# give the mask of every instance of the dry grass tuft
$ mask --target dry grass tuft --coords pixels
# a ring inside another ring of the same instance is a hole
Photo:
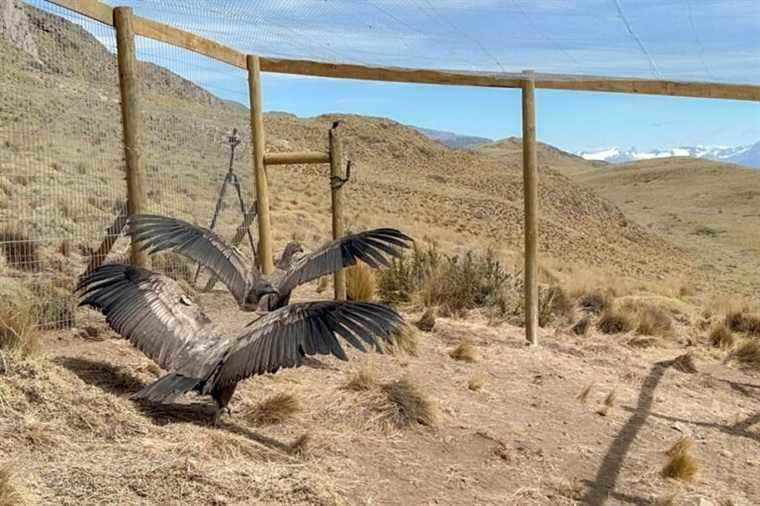
[[[470,378],[467,385],[469,390],[474,391],[480,391],[485,383],[485,377],[481,374],[476,374]]]
[[[572,316],[573,303],[562,288],[557,285],[552,285],[544,289],[539,289],[538,314],[538,322],[540,327],[544,327],[557,320],[567,320]]]
[[[269,397],[251,409],[245,416],[248,421],[255,424],[266,425],[280,424],[288,420],[293,415],[301,409],[296,398],[289,394],[283,393],[279,393]]]
[[[8,264],[16,269],[26,271],[34,271],[40,266],[40,259],[37,243],[22,233],[14,230],[7,229],[0,232],[0,244]]]
[[[694,477],[698,469],[698,464],[695,458],[691,455],[690,450],[694,443],[688,438],[684,437],[674,444],[666,453],[669,459],[661,471],[661,475],[665,478],[674,479],[682,481],[691,481]]]
[[[349,373],[348,380],[343,385],[343,389],[357,392],[370,391],[379,385],[378,380],[374,371],[368,367],[365,366]]]
[[[449,356],[453,359],[470,363],[475,363],[478,359],[478,353],[476,348],[472,342],[468,340],[463,340],[459,345],[449,352]]]
[[[427,308],[423,314],[418,321],[414,323],[416,327],[423,331],[428,332],[432,331],[435,325],[435,312],[434,308]]]
[[[31,292],[20,285],[4,281],[4,285],[0,289],[0,350],[10,353],[17,353],[24,357],[34,354],[40,349],[40,333],[37,327],[37,319],[35,309],[36,300]]]
[[[744,309],[731,310],[726,316],[726,324],[730,330],[737,332],[741,332],[756,336],[760,336],[760,314],[754,313],[750,313],[747,309],[743,308]]]
[[[383,385],[382,390],[387,396],[388,404],[386,414],[387,420],[399,427],[409,427],[416,423],[426,426],[433,426],[437,421],[438,415],[435,403],[426,396],[420,388],[405,377],[400,380]]]
[[[598,322],[597,323],[597,327],[603,334],[615,334],[627,332],[631,330],[635,327],[635,322],[631,315],[619,309],[609,308],[602,313]]]
[[[576,399],[582,403],[586,403],[591,391],[593,387],[593,383],[590,383],[583,389],[581,391],[576,397]]]
[[[709,341],[712,346],[723,349],[727,349],[733,346],[735,342],[734,336],[731,331],[725,323],[726,322],[721,322],[712,328],[709,334]]]
[[[689,374],[693,374],[697,372],[697,368],[692,353],[687,353],[679,356],[673,360],[673,367],[678,370],[685,373]]]
[[[19,484],[14,470],[11,464],[5,464],[0,469],[0,505],[7,506],[25,506],[33,504],[33,500],[31,494]]]
[[[578,305],[581,309],[594,314],[600,314],[611,306],[611,296],[607,293],[599,290],[595,290],[588,293],[581,294],[578,300]]]
[[[694,443],[692,439],[688,436],[684,436],[675,443],[667,450],[665,452],[665,456],[672,457],[680,453],[690,451]]]
[[[395,331],[392,337],[392,345],[387,347],[387,351],[391,354],[395,354],[399,351],[402,351],[412,356],[417,356],[419,349],[419,341],[417,332],[413,327],[407,324],[403,324],[397,331]]]
[[[366,301],[373,300],[376,295],[376,291],[377,287],[375,275],[371,268],[365,264],[361,262],[345,269],[347,299],[353,301]]]
[[[755,369],[760,371],[760,340],[754,339],[746,339],[741,342],[732,350],[727,359],[730,361],[734,361],[738,362],[743,366]]]
[[[591,318],[588,316],[584,316],[579,320],[571,327],[571,331],[578,336],[585,336],[587,333],[591,323]]]
[[[636,332],[644,335],[665,337],[673,335],[673,326],[671,317],[662,309],[653,305],[644,305],[638,308],[637,315],[638,325],[637,323]]]

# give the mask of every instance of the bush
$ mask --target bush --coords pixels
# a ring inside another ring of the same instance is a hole
[[[346,279],[346,289],[347,299],[351,301],[368,301],[375,298],[376,288],[376,283],[375,276],[371,268],[363,263],[359,263],[344,270]]]
[[[394,259],[390,268],[381,271],[378,281],[378,290],[381,300],[391,303],[403,303],[410,302],[414,294],[419,292],[426,281],[439,266],[442,261],[442,257],[434,244],[424,249],[415,243],[411,252],[397,259]]]

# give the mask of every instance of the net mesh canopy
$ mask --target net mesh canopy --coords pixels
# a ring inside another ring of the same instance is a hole
[[[548,73],[760,84],[760,3],[755,0],[580,0],[571,2],[563,0],[370,0],[359,1],[295,0],[218,1],[200,0],[123,0],[109,4],[132,6],[137,14],[187,30],[245,52],[265,56],[384,66],[482,71],[518,72],[526,68]]]

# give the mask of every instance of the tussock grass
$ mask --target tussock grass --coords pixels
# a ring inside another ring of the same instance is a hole
[[[33,293],[15,281],[4,280],[0,288],[0,350],[12,354],[19,354],[24,358],[37,352],[40,346],[40,333],[37,327],[38,322],[35,309],[36,300]]]
[[[467,385],[469,390],[476,391],[480,391],[485,383],[485,377],[481,374],[476,374],[469,379]]]
[[[721,322],[712,327],[708,336],[710,344],[715,347],[723,349],[727,349],[733,346],[735,342],[735,339],[731,331],[728,327],[725,322]]]
[[[477,361],[479,357],[476,347],[470,340],[464,340],[449,352],[449,356],[455,360],[471,363],[473,363]]]
[[[693,443],[689,438],[683,437],[665,452],[669,458],[665,465],[661,470],[661,474],[664,478],[673,479],[681,481],[692,481],[698,470],[698,462],[690,453]]]
[[[364,263],[360,262],[344,270],[346,279],[346,292],[348,300],[357,301],[366,301],[373,300],[376,295],[377,285],[374,273],[371,268]]]
[[[283,423],[289,419],[300,410],[300,406],[296,398],[289,394],[283,393],[278,393],[269,397],[249,410],[245,417],[249,422],[260,425],[271,425]]]
[[[386,351],[393,355],[397,354],[400,350],[412,356],[417,356],[419,352],[419,341],[418,334],[413,326],[405,323],[395,331],[392,336],[392,344],[386,347]]]
[[[435,312],[434,308],[427,308],[423,314],[418,321],[414,323],[417,328],[423,331],[428,332],[432,331],[435,325]]]
[[[668,313],[656,306],[652,305],[644,305],[639,307],[636,313],[637,324],[636,328],[636,332],[643,335],[666,337],[673,335],[673,325],[672,320]]]
[[[40,260],[38,244],[23,233],[12,229],[0,230],[0,247],[3,251],[7,264],[18,270],[27,271],[36,271],[40,265]]]
[[[635,322],[631,315],[628,313],[616,308],[607,308],[601,315],[597,323],[598,330],[605,334],[615,334],[627,332],[633,330],[635,326]]]
[[[378,379],[375,373],[371,368],[365,366],[349,373],[347,381],[342,385],[343,389],[358,392],[369,391],[375,389],[379,384]]]
[[[760,336],[760,314],[749,312],[747,309],[731,310],[726,316],[726,324],[729,329],[735,332],[740,332],[755,336]]]
[[[434,403],[417,385],[407,378],[382,385],[382,391],[387,395],[387,403],[384,410],[386,419],[394,425],[401,428],[410,427],[416,423],[426,426],[434,426],[438,418],[437,408]]]
[[[538,313],[538,322],[540,327],[544,327],[552,323],[557,320],[568,320],[572,315],[573,303],[563,288],[558,285],[552,285],[544,288],[539,288]]]
[[[586,336],[586,335],[591,324],[591,320],[588,316],[584,316],[579,320],[571,327],[571,331],[578,336]]]
[[[728,361],[735,361],[745,367],[753,369],[760,370],[760,340],[756,339],[745,339],[734,347],[727,358]]]
[[[28,506],[34,503],[30,492],[21,486],[18,482],[17,476],[12,464],[5,464],[0,469],[0,505],[7,506]]]

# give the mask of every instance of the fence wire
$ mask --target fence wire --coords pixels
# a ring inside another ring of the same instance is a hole
[[[114,30],[46,2],[10,2],[0,24],[0,134],[0,288],[3,298],[29,302],[12,309],[18,311],[30,310],[41,327],[50,329],[74,327],[80,314],[72,290],[100,248],[108,252],[105,262],[123,262],[129,259],[129,241],[122,234],[110,250],[103,246],[108,231],[126,211],[126,188],[118,74]],[[246,208],[251,206],[249,115],[242,105],[221,100],[173,71],[201,83],[210,80],[233,79],[245,84],[245,72],[220,67],[201,56],[147,39],[136,39],[143,128],[141,136],[147,212],[176,216],[208,227],[230,163],[229,135],[236,128],[240,139],[233,164]],[[235,186],[228,185],[215,230],[230,240],[243,219]],[[165,254],[152,257],[152,268],[191,283],[196,268],[177,255]],[[239,247],[250,250],[248,239]]]
[[[88,260],[124,203],[124,168],[119,109],[118,73],[114,60],[113,29],[93,24],[70,12],[48,6],[52,14],[13,1],[4,13],[4,36],[0,38],[0,87],[3,91],[0,126],[0,281],[5,297],[12,295],[16,301],[28,301],[30,306],[15,309],[33,311],[39,324],[47,328],[71,327],[76,322],[76,302],[71,291]],[[126,246],[118,243],[112,258],[118,258]],[[89,26],[87,31],[75,23]]]

